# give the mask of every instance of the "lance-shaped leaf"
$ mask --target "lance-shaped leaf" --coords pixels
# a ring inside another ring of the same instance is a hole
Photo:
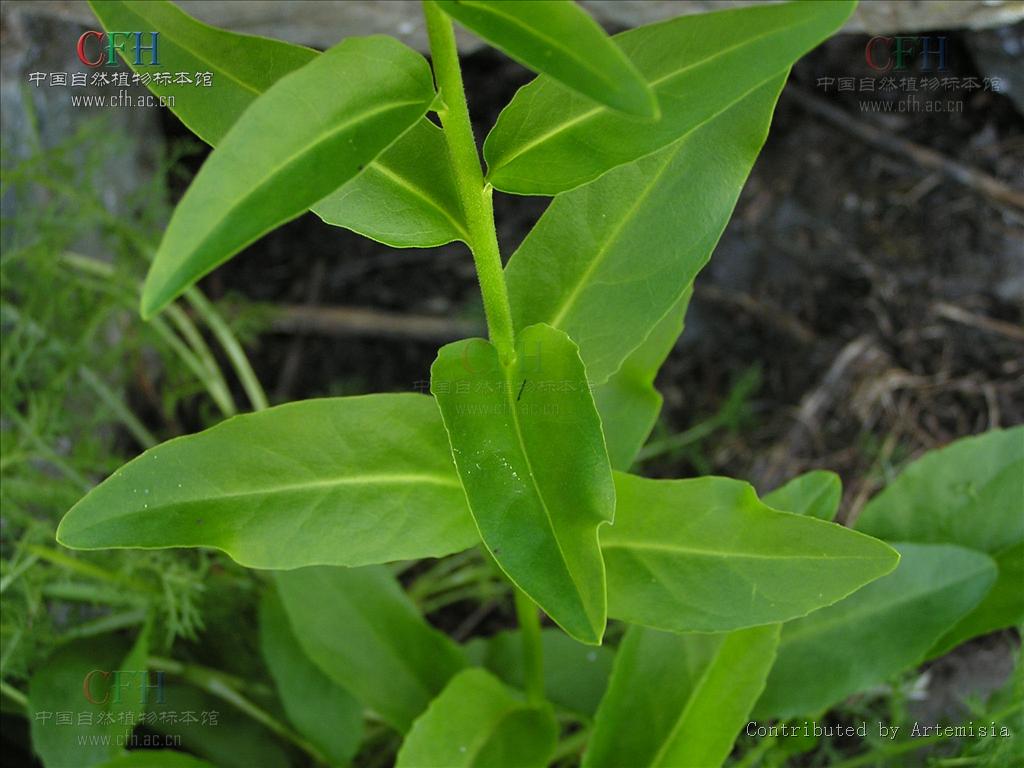
[[[930,452],[910,465],[883,491],[866,505],[856,523],[857,528],[871,534],[892,539],[928,543],[946,543],[970,547],[992,555],[999,570],[998,578],[986,598],[942,638],[930,652],[929,656],[936,656],[975,636],[1024,621],[1024,509],[1024,426],[1006,430],[994,430],[981,435],[962,439],[940,450]]]
[[[550,707],[530,705],[488,673],[478,669],[470,669],[457,674],[410,730],[398,754],[396,768],[426,768],[430,766],[457,768],[488,766],[495,768],[542,768],[547,765],[555,747],[558,728]]]
[[[624,32],[613,39],[652,85],[661,111],[661,119],[653,123],[623,115],[580,96],[544,75],[520,90],[502,113],[484,145],[490,183],[500,190],[523,194],[555,194],[577,187],[616,167],[657,151],[734,106],[755,90],[780,76],[797,60],[841,26],[856,5],[851,1],[833,2],[822,0],[813,3],[793,2],[682,17]]]
[[[280,700],[289,719],[300,733],[310,740],[334,764],[343,764],[355,755],[363,735],[362,706],[350,693],[330,679],[306,656],[292,630],[287,615],[274,590],[268,589],[263,596],[260,607],[260,644],[263,657],[274,681]]]
[[[901,559],[896,570],[838,603],[784,625],[777,657],[765,690],[753,713],[759,719],[814,715],[851,694],[877,684],[923,660],[925,653],[955,622],[980,601],[995,577],[995,567],[988,555],[949,545],[897,544]]]
[[[608,691],[597,714],[595,729],[583,761],[584,768],[618,768],[628,766],[715,768],[723,763],[765,684],[778,642],[779,624],[714,635],[664,633],[641,627],[631,627],[619,649]]]
[[[612,467],[624,471],[629,469],[654,426],[662,405],[662,397],[653,384],[659,369],[673,348],[683,329],[684,319],[692,290],[688,289],[666,315],[651,331],[642,344],[626,357],[619,369],[603,384],[595,388],[593,392],[600,417]]]
[[[642,117],[653,118],[658,116],[657,103],[650,86],[635,66],[594,20],[575,3],[562,0],[518,0],[514,3],[485,0],[437,0],[437,4],[448,14],[492,45],[530,69],[550,77],[571,89],[613,109]]]
[[[955,544],[993,553],[1024,540],[1024,515],[1022,511],[1022,488],[1024,484],[1024,426],[1006,430],[997,430],[960,440],[940,450],[930,452],[904,469],[892,483],[865,506],[856,523],[857,528],[869,534],[893,540]]]
[[[291,568],[315,564],[356,565],[444,555],[464,549],[478,541],[459,481],[452,467],[445,433],[432,400],[416,394],[378,394],[366,396],[303,401],[233,418],[201,433],[172,440],[149,450],[114,473],[77,504],[62,520],[56,536],[63,545],[80,549],[202,546],[220,548],[244,566],[266,568]]]
[[[838,511],[842,493],[842,485],[839,476],[830,471],[816,470],[801,475],[767,494],[762,499],[769,506],[778,510],[814,517],[829,522],[833,521]]]
[[[386,568],[378,566],[354,569],[319,567],[275,572],[274,580],[294,635],[308,657],[332,680],[349,691],[396,729],[404,732],[444,687],[448,680],[466,664],[460,649],[444,635],[428,625]]]
[[[234,33],[207,25],[190,16],[168,0],[133,2],[122,0],[90,0],[89,5],[107,32],[142,29],[142,44],[150,43],[150,30],[158,34],[156,55],[165,68],[192,73],[209,72],[212,77],[210,86],[194,85],[187,88],[160,80],[148,78],[147,87],[155,94],[166,97],[171,109],[186,126],[209,144],[217,145],[246,108],[260,95],[285,75],[308,64],[320,55],[316,50],[268,38]],[[142,51],[141,65],[135,63],[134,40],[130,38],[118,53],[126,64],[141,75],[150,70],[150,52]]]
[[[174,212],[143,287],[142,315],[151,316],[199,278],[273,228],[292,219],[352,178],[423,116],[435,96],[429,66],[421,56],[391,37],[348,38],[305,66],[281,78],[250,105],[211,154]]]
[[[899,558],[885,543],[835,524],[770,509],[758,499],[751,485],[717,476],[686,480],[651,480],[615,472],[617,503],[615,524],[601,530],[601,544],[608,572],[609,615],[632,623],[677,632],[718,632],[792,619],[832,604],[893,569]]]
[[[211,87],[183,87],[151,79],[147,87],[157,95],[174,97],[169,107],[189,129],[215,147],[252,102],[285,74],[306,65],[319,55],[317,51],[276,40],[226,31],[199,22],[166,0],[148,0],[144,3],[119,0],[91,0],[90,5],[106,30],[151,30],[159,33],[159,60],[173,64],[174,69],[211,73]],[[367,166],[366,170],[314,205],[312,211],[329,224],[341,226],[396,247],[427,247],[465,238],[461,204],[454,186],[447,147],[440,130],[425,118]],[[131,45],[120,53],[126,64],[143,75],[149,67],[136,65]]]
[[[112,694],[115,682],[112,672],[124,668],[123,662],[129,650],[117,637],[103,636],[70,642],[58,648],[33,674],[29,682],[27,711],[33,749],[46,768],[87,767],[101,764],[118,754],[121,750],[115,739],[125,737],[125,726],[111,716]],[[86,713],[69,723],[57,723],[55,712],[70,710]],[[86,717],[98,725],[86,724]]]
[[[654,155],[615,170],[593,183],[555,198],[505,268],[516,328],[542,322],[562,330],[578,343],[591,383],[602,384],[675,306],[709,258],[727,222],[768,131],[774,106],[785,78],[776,77],[727,112]]]
[[[1024,541],[992,554],[997,570],[996,581],[980,603],[938,640],[928,653],[929,658],[941,656],[969,639],[1004,628],[1024,623]]]
[[[456,466],[483,541],[505,573],[572,636],[585,643],[600,643],[606,618],[604,567],[598,545],[597,526],[613,520],[614,488],[599,419],[576,346],[563,332],[538,324],[518,333],[515,361],[507,366],[501,363],[496,349],[484,339],[470,339],[443,346],[431,370],[431,389],[439,405],[448,434]]]
[[[355,178],[313,206],[312,210],[326,223],[347,228],[378,241],[397,247],[425,247],[441,245],[456,240],[468,241],[464,222],[462,205],[452,171],[448,148],[442,130],[427,119],[422,119]]]
[[[581,644],[560,630],[544,628],[541,632],[545,697],[551,702],[565,709],[593,718],[606,688],[614,657],[614,650],[607,645],[597,647]],[[463,648],[472,663],[484,667],[510,686],[521,689],[525,687],[523,639],[519,630],[500,632],[488,638],[474,638]]]

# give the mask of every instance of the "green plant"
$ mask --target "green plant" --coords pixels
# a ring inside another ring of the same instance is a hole
[[[271,570],[260,603],[261,646],[286,720],[258,704],[242,682],[193,666],[178,671],[196,690],[220,697],[317,763],[344,764],[364,740],[385,746],[402,733],[398,766],[534,765],[581,760],[588,766],[712,766],[724,763],[751,712],[762,719],[813,714],[966,638],[1021,619],[1009,585],[1020,560],[1013,491],[1019,490],[1021,429],[987,436],[952,461],[974,483],[941,536],[926,533],[925,513],[887,514],[884,500],[905,492],[897,482],[864,513],[857,531],[835,524],[839,479],[812,473],[760,500],[750,485],[731,479],[651,480],[627,473],[661,406],[652,378],[680,330],[694,276],[708,260],[764,139],[790,64],[841,26],[853,2],[788,3],[677,19],[608,37],[572,3],[424,2],[433,64],[389,37],[350,38],[324,53],[204,27],[167,3],[95,2],[92,6],[107,29],[156,29],[174,66],[214,71],[217,88],[175,93],[178,117],[216,148],[175,210],[144,284],[141,310],[152,321],[205,274],[275,227],[310,209],[326,220],[394,246],[420,247],[462,240],[476,261],[490,339],[469,339],[442,347],[431,371],[431,395],[387,394],[297,402],[247,415],[149,449],[87,494],[62,520],[57,540],[72,549],[214,547],[247,567]],[[486,177],[476,151],[450,17],[541,74],[507,106],[484,143]],[[495,568],[515,602],[519,630],[464,648],[427,624],[410,595],[439,596],[459,582],[492,583]],[[28,690],[29,713],[39,713],[93,653],[127,671],[152,667],[145,629],[130,647],[66,646]],[[555,197],[534,229],[504,267],[498,249],[491,198],[494,190]],[[33,719],[33,738],[48,765],[118,763],[116,739],[85,754],[67,733]],[[480,553],[405,590],[385,563],[455,555],[476,546]],[[959,536],[953,521],[972,520],[995,508],[1017,538]],[[611,671],[596,662],[609,617],[628,624]],[[992,441],[1001,441],[993,480],[977,472]],[[146,756],[155,765],[188,764],[170,753]],[[199,735],[196,750],[214,762],[233,759],[205,748]],[[541,630],[538,606],[564,631]],[[836,655],[858,661],[835,676]]]

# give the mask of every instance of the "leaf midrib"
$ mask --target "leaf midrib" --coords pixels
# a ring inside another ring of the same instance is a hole
[[[223,227],[225,223],[233,218],[236,211],[267,186],[267,184],[289,167],[322,146],[329,143],[355,125],[387,112],[418,104],[428,105],[428,101],[423,99],[415,99],[392,102],[365,111],[356,116],[342,122],[310,143],[305,144],[271,169],[258,181],[254,183],[249,193],[238,198],[223,212],[196,242],[189,253],[189,257],[193,257],[206,246],[210,239]],[[178,264],[176,269],[171,272],[172,277],[184,269],[188,272],[192,271],[187,261]],[[179,205],[179,211],[184,206]]]
[[[741,42],[718,51],[711,55],[647,82],[653,90],[662,84],[678,77],[695,68],[704,66],[727,54],[775,35],[801,28],[819,19],[815,17],[803,22],[776,29],[747,39]],[[503,159],[501,163],[495,167],[494,171],[506,167],[520,157],[551,138],[598,114],[606,112],[611,113],[611,109],[604,106],[596,106],[542,133],[532,140],[524,144],[513,154]],[[672,141],[677,141],[737,103],[759,87],[790,67],[790,63],[759,81],[751,88],[710,117]]]
[[[803,626],[799,623],[795,624],[796,628],[784,634],[780,641],[780,652],[783,645],[811,636],[817,635],[838,625],[849,623],[860,623],[861,617],[877,613],[888,612],[896,608],[930,596],[940,594],[975,579],[984,573],[987,569],[979,568],[937,587],[931,584],[922,585],[915,592],[908,594],[901,594],[898,598],[886,603],[871,603],[861,610],[845,613],[828,620],[813,623],[805,616]],[[841,601],[832,605],[839,605]]]
[[[596,631],[584,601],[583,594],[578,581],[570,566],[559,536],[555,528],[552,514],[537,482],[525,441],[522,434],[517,405],[512,397],[513,383],[510,377],[512,369],[506,368],[504,372],[506,381],[510,385],[503,388],[510,411],[516,439],[521,454],[526,464],[531,484],[542,508],[562,563],[578,597],[578,603],[583,609],[583,613],[591,629]]]
[[[410,473],[378,474],[336,478],[299,483],[282,484],[258,489],[198,497],[171,500],[163,503],[155,502],[145,509],[133,508],[120,514],[105,517],[91,525],[80,527],[79,532],[118,520],[134,517],[141,514],[151,515],[173,507],[201,503],[213,503],[260,497],[267,497],[298,492],[332,489],[349,485],[407,485],[424,484],[456,488],[461,487],[457,479],[439,475]],[[90,499],[86,497],[80,504]],[[69,514],[74,513],[78,505]]]
[[[779,555],[708,549],[697,549],[689,547],[624,540],[618,539],[601,543],[601,550],[616,549],[663,552],[675,554],[680,553],[702,557],[710,557],[736,559],[737,558],[753,560],[810,560],[885,561],[891,558],[881,555]]]
[[[445,206],[441,205],[432,197],[430,193],[399,173],[383,163],[379,158],[369,164],[368,168],[379,173],[396,184],[410,192],[414,196],[418,197],[442,215],[452,226],[456,234],[462,237],[464,241],[469,241],[469,236],[463,224],[455,219]]]
[[[257,96],[265,92],[243,80],[228,67],[214,60],[208,58],[198,51],[186,44],[181,36],[172,36],[172,42],[201,62],[209,66],[213,69],[224,74],[231,80],[235,82],[245,90]],[[128,11],[138,16],[146,22],[152,21],[138,6],[145,8],[145,4],[140,3],[131,5],[122,1],[121,5]],[[314,51],[317,55],[311,57],[310,62],[316,60],[319,54]],[[175,10],[186,16],[180,9],[175,6]],[[188,20],[202,24],[193,18]],[[305,46],[294,46],[299,49]],[[244,35],[238,35],[242,37],[249,37]]]
[[[656,767],[661,766],[661,762],[670,744],[674,743],[676,736],[686,721],[692,707],[701,694],[710,677],[713,667],[719,661],[728,639],[724,636],[717,646],[712,657],[704,667],[698,679],[679,716],[648,765]]]
[[[378,638],[380,646],[384,649],[386,654],[396,661],[398,668],[404,670],[414,687],[418,688],[428,702],[432,697],[432,687],[419,675],[419,671],[409,660],[408,656],[400,651],[391,641],[391,636],[380,629],[375,622],[368,619],[358,603],[353,603],[343,592],[340,596],[350,604],[361,621],[365,630],[374,637]],[[332,648],[319,641],[319,645],[330,654],[333,659],[335,655]],[[334,680],[344,688],[348,685],[348,681]],[[395,708],[406,710],[406,703],[402,702]],[[415,718],[407,723],[410,729]],[[320,667],[322,672],[327,673],[327,668]],[[334,590],[331,584],[333,593],[339,594]],[[332,680],[334,675],[328,675]],[[402,715],[401,720],[406,720]],[[431,631],[428,626],[427,631]]]
[[[762,81],[734,101],[692,127],[666,146],[633,161],[637,162],[653,155],[660,151],[666,151],[665,163],[651,176],[645,190],[624,214],[610,236],[606,239],[562,303],[555,315],[554,319],[546,322],[561,329],[561,324],[581,293],[587,281],[608,256],[614,243],[621,235],[629,221],[636,215],[641,203],[647,199],[654,190],[675,158],[693,134],[716,119],[757,90],[770,82],[777,74]],[[675,145],[673,152],[666,150]],[[684,287],[675,300],[685,291]]]
[[[570,47],[562,45],[560,41],[544,33],[542,29],[530,26],[520,19],[501,12],[495,3],[481,3],[465,2],[461,5],[472,7],[483,13],[488,13],[504,19],[513,25],[541,40],[546,42],[575,62],[588,72],[616,91],[620,90],[614,80],[608,77],[599,69],[592,66],[589,60],[580,56]],[[548,75],[555,80],[554,76]]]

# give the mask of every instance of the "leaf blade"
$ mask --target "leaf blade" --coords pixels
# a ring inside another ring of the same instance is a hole
[[[466,665],[461,652],[445,635],[427,625],[390,573],[382,565],[359,568],[312,567],[274,573],[274,583],[295,634],[306,655],[329,678],[350,692],[399,731],[405,732],[452,676]],[[332,610],[322,610],[326,602]]]
[[[575,344],[565,335],[544,325],[524,329],[517,337],[517,359],[507,367],[501,363],[496,349],[483,339],[470,339],[443,346],[431,370],[431,386],[448,433],[455,464],[483,541],[505,573],[573,637],[587,643],[598,644],[605,625],[604,567],[597,541],[597,526],[613,519],[614,489],[598,416]]]
[[[578,344],[591,382],[599,385],[608,379],[678,302],[710,258],[765,139],[784,78],[776,77],[724,114],[702,126],[657,153],[614,170],[593,183],[556,197],[509,261],[505,271],[516,328],[542,322],[562,330]]]
[[[942,449],[930,452],[904,469],[897,478],[867,504],[856,521],[857,530],[892,540],[957,544],[990,553],[998,552],[1007,546],[1024,540],[1024,515],[1020,514],[1021,488],[1024,483],[1024,426],[1005,430],[997,430],[959,440]]]
[[[33,749],[47,768],[62,768],[69,765],[90,766],[98,765],[116,756],[119,750],[113,738],[123,727],[116,724],[104,727],[103,731],[112,737],[106,745],[87,737],[97,729],[90,725],[83,725],[84,720],[58,725],[53,713],[70,709],[69,703],[74,702],[78,710],[89,713],[95,721],[110,710],[109,695],[102,685],[110,686],[109,679],[113,670],[118,669],[129,649],[115,637],[97,637],[67,643],[54,651],[47,660],[30,678],[28,692],[28,715]],[[88,686],[89,697],[83,697],[83,686]],[[51,712],[50,719],[39,713]]]
[[[784,625],[776,662],[754,714],[758,718],[811,715],[841,700],[845,696],[880,682],[922,660],[927,650],[955,621],[979,602],[995,577],[995,566],[986,555],[950,545],[896,544],[902,560],[894,571],[840,602]]]
[[[470,669],[457,674],[413,726],[399,751],[396,768],[419,768],[423,766],[443,766],[457,768],[486,765],[522,768],[543,768],[555,749],[557,726],[550,708],[527,705],[487,672],[479,669]]]
[[[563,708],[593,718],[606,688],[614,657],[614,651],[606,645],[596,647],[581,644],[560,630],[544,628],[541,632],[544,663],[543,667],[546,699]],[[511,687],[523,689],[525,679],[521,633],[516,630],[500,632],[487,638],[475,638],[465,646],[466,653],[473,663],[479,664]]]
[[[354,566],[394,560],[441,556],[473,545],[478,539],[458,480],[448,458],[447,439],[433,402],[425,396],[412,394],[381,394],[369,396],[302,401],[231,419],[200,434],[174,439],[140,455],[86,495],[61,521],[56,537],[63,545],[79,549],[202,546],[220,549],[244,566],[266,568],[287,568],[323,564]],[[365,440],[367,433],[377,436],[373,443]]]
[[[379,36],[347,39],[306,65],[280,79],[248,107],[207,160],[175,210],[144,283],[141,309],[144,317],[152,316],[191,284],[273,228],[295,217],[355,176],[425,114],[435,95],[427,61],[394,39]]]
[[[658,114],[657,102],[649,85],[633,64],[590,16],[575,3],[555,0],[520,0],[515,3],[490,2],[478,0],[436,0],[437,4],[450,16],[492,45],[536,72],[547,75],[572,89],[614,109],[641,117],[656,118]]]
[[[997,581],[981,603],[936,643],[929,656],[938,656],[970,638],[1024,621],[1024,596],[1019,587],[1024,574],[1024,516],[1021,512],[1024,483],[1024,426],[1003,430],[995,430],[958,440],[943,448],[926,454],[906,467],[896,479],[866,505],[856,523],[857,528],[873,534],[900,540],[924,543],[945,543],[966,546],[992,555],[998,568]]]
[[[448,148],[441,129],[423,118],[371,163],[356,177],[312,206],[312,211],[327,224],[344,227],[383,243],[396,247],[437,247],[457,240],[468,241],[462,205],[452,172]]]
[[[720,632],[788,620],[834,603],[893,569],[898,556],[884,543],[836,525],[767,508],[745,482],[713,477],[671,481],[650,480],[616,472],[615,477],[618,502],[615,525],[602,530],[601,540],[608,573],[609,615],[636,624],[677,632]]]
[[[726,759],[737,734],[764,687],[780,636],[778,624],[717,635],[683,635],[661,632],[637,626],[630,628],[619,650],[609,690],[599,709],[593,736],[584,757],[583,768],[599,768],[628,765],[716,767]]]
[[[839,476],[832,472],[823,470],[815,470],[798,476],[780,487],[775,489],[763,497],[765,503],[778,510],[804,515],[808,515],[827,522],[832,522],[837,514],[842,493],[842,485]]]
[[[130,3],[119,0],[92,0],[90,5],[106,30],[145,29],[160,32],[160,55],[185,70],[211,72],[216,86],[184,89],[152,80],[146,86],[157,95],[175,97],[169,108],[191,130],[210,145],[217,146],[248,106],[283,76],[307,64],[321,54],[315,50],[272,39],[240,34],[211,27],[188,15],[167,0]],[[465,224],[443,138],[426,117],[368,165],[366,170],[311,207],[325,223],[348,229],[395,247],[430,247],[465,238]],[[136,66],[130,57],[121,56],[127,65],[142,75],[146,68]],[[400,211],[401,217],[380,213]]]
[[[800,57],[841,26],[856,5],[851,2],[817,2],[754,7],[682,17],[624,32],[613,39],[652,85],[663,115],[659,121],[650,125],[590,103],[545,76],[522,88],[503,112],[484,144],[490,184],[503,191],[521,194],[557,194],[585,184],[614,167],[637,160],[670,144],[695,126],[724,111],[790,67]]]
[[[596,405],[601,416],[603,429],[613,469],[628,471],[655,424],[664,399],[654,385],[655,376],[683,332],[685,315],[693,289],[687,289],[676,303],[651,331],[645,340],[624,359],[619,369],[593,391]]]
[[[285,712],[298,731],[304,735],[334,763],[344,764],[356,754],[363,734],[363,715],[361,705],[349,692],[328,678],[303,652],[293,632],[284,608],[275,592],[269,588],[261,599],[259,618],[260,646],[262,655],[270,672]]]

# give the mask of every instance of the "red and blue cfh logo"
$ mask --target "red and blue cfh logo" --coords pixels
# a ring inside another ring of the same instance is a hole
[[[103,32],[91,30],[80,35],[77,44],[77,54],[80,61],[88,67],[117,66],[117,53],[121,52],[127,60],[131,51],[134,55],[133,66],[148,66],[159,65],[158,52],[159,32]],[[148,52],[148,61],[144,61],[143,52]],[[148,44],[143,43],[148,39]]]

